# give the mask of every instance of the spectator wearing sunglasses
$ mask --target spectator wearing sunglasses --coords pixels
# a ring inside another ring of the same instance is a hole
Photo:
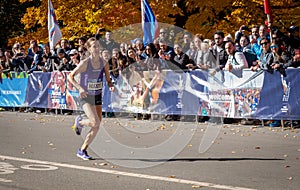
[[[71,71],[76,68],[80,61],[80,57],[77,50],[76,49],[72,49],[69,54],[70,59],[66,66],[66,70]]]
[[[157,39],[159,42],[162,41],[166,42],[166,45],[170,46],[171,48],[170,43],[168,37],[168,33],[166,29],[165,28],[161,28],[159,34],[159,35]]]
[[[265,70],[269,72],[273,73],[273,69],[272,69],[271,65],[273,62],[274,58],[271,51],[270,46],[270,40],[268,38],[264,37],[260,40],[260,44],[262,47],[262,52],[259,59],[256,64],[254,64],[251,68],[252,71],[258,71],[260,69]]]
[[[271,66],[273,70],[277,70],[278,71],[284,76],[286,76],[286,74],[284,66],[286,63],[285,59],[285,55],[283,51],[280,48],[278,44],[277,44],[274,40],[271,44],[270,48],[273,56],[274,57],[273,62],[272,64],[271,62]]]

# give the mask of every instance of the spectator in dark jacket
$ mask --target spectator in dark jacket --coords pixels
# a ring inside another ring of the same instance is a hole
[[[42,60],[42,55],[40,51],[38,51],[39,49],[37,44],[34,44],[32,47],[32,51],[34,55],[33,60],[31,67],[31,68],[26,72],[30,74],[31,73],[35,71],[41,71],[41,67],[43,67],[44,66]]]
[[[216,31],[214,34],[214,38],[215,44],[211,50],[210,51],[211,55],[212,54],[216,61],[216,67],[212,69],[214,69],[215,70],[211,72],[211,75],[215,75],[216,72],[221,71],[222,71],[222,73],[223,78],[220,80],[225,81],[223,72],[223,68],[225,67],[228,57],[228,56],[225,50],[224,35],[225,34],[221,31]]]
[[[68,57],[65,52],[64,49],[60,48],[58,49],[57,50],[57,55],[54,60],[55,64],[55,69],[60,71],[67,70]]]
[[[191,69],[193,68],[190,64],[190,60],[187,54],[185,54],[182,50],[182,49],[179,44],[175,44],[174,46],[174,50],[175,54],[174,59],[171,60],[172,63],[180,69],[186,71],[187,69]]]

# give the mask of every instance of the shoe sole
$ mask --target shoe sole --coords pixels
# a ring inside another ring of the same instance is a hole
[[[76,154],[76,156],[84,160],[92,160],[92,158],[85,158],[78,154]]]
[[[79,122],[81,119],[80,115],[79,117],[78,115],[75,120],[75,123],[72,127],[77,135],[81,135],[81,133],[82,127],[79,126]]]

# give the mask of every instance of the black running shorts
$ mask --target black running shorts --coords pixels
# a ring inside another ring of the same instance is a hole
[[[98,94],[100,95],[87,95],[87,97],[85,98],[81,98],[80,101],[81,106],[82,106],[86,103],[88,103],[92,105],[102,105],[102,94]]]

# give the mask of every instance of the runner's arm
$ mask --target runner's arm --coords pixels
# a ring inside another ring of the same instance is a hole
[[[83,60],[77,65],[78,66],[74,68],[68,76],[69,83],[70,81],[75,87],[75,88],[79,90],[83,90],[83,89],[78,82],[78,81],[75,80],[75,76],[80,73],[84,72],[87,68],[87,59]]]
[[[114,86],[111,80],[109,70],[109,63],[107,62],[104,63],[104,68],[105,76],[107,83],[109,87],[113,87]]]

